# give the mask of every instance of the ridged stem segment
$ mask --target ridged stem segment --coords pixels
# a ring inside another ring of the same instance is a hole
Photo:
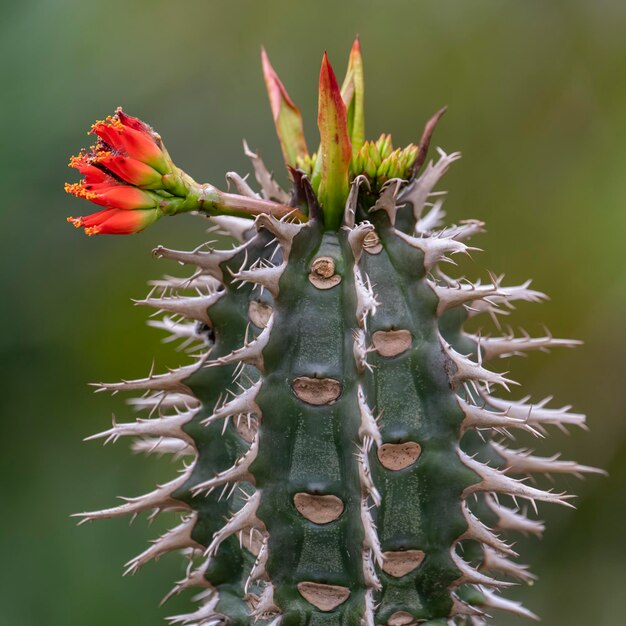
[[[353,283],[351,253],[344,233],[324,233],[321,223],[309,222],[295,239],[275,300],[271,336],[263,353],[264,373],[262,386],[257,399],[261,414],[259,455],[251,469],[261,496],[258,516],[264,523],[269,535],[267,570],[275,604],[282,615],[282,626],[327,624],[359,626],[365,608],[364,597],[365,589],[362,564],[363,534],[361,519],[361,490],[356,453],[360,421],[358,409],[356,370],[353,353],[353,331],[356,324],[356,296]]]

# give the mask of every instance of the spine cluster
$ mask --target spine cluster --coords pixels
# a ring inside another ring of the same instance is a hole
[[[94,437],[132,436],[136,452],[169,453],[183,460],[183,470],[173,481],[111,509],[81,514],[84,520],[167,511],[178,512],[181,522],[126,565],[129,573],[167,552],[182,550],[189,560],[187,574],[170,593],[200,587],[198,610],[170,618],[172,624],[243,626],[258,621],[269,626],[482,625],[494,608],[533,617],[527,609],[500,596],[500,587],[533,579],[525,566],[516,563],[509,532],[541,534],[544,526],[517,510],[516,499],[569,504],[569,496],[532,487],[524,479],[537,473],[592,473],[593,468],[506,447],[506,439],[516,428],[542,437],[550,426],[584,425],[584,416],[538,403],[500,399],[495,391],[514,382],[485,366],[489,360],[578,342],[545,337],[511,336],[481,337],[463,330],[466,319],[479,315],[501,316],[517,301],[540,301],[545,297],[525,284],[505,288],[495,275],[485,284],[452,279],[440,267],[454,255],[472,251],[466,241],[484,229],[477,220],[442,227],[443,210],[433,189],[457,154],[443,154],[412,182],[389,180],[372,202],[363,176],[353,180],[340,230],[326,231],[306,176],[296,180],[295,197],[307,198],[309,221],[301,225],[262,214],[253,222],[232,217],[215,217],[215,222],[240,242],[233,250],[198,249],[188,253],[158,247],[157,255],[192,267],[191,277],[157,280],[149,297],[138,302],[164,314],[151,324],[165,330],[196,357],[191,365],[140,380],[100,385],[100,390],[144,392],[130,402],[149,416],[118,424]],[[229,178],[242,196],[288,203],[290,196],[278,187],[258,156],[250,152],[262,196],[234,173]]]

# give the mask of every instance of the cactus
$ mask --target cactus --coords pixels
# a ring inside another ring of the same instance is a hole
[[[82,521],[142,513],[173,512],[179,522],[126,565],[129,574],[166,552],[181,551],[188,560],[187,574],[168,595],[200,587],[199,608],[168,619],[173,624],[209,625],[262,623],[273,626],[482,625],[496,609],[533,617],[532,613],[499,593],[515,581],[533,581],[527,567],[516,563],[510,533],[542,533],[543,525],[517,508],[518,499],[571,506],[569,495],[532,487],[525,478],[537,474],[599,472],[593,468],[506,447],[505,440],[516,429],[543,437],[550,426],[584,426],[584,416],[537,401],[501,399],[495,389],[508,390],[513,381],[484,365],[501,357],[579,343],[546,336],[479,336],[463,330],[466,319],[485,315],[497,322],[518,301],[540,302],[545,296],[524,284],[507,287],[494,274],[483,284],[448,277],[441,265],[473,250],[466,241],[484,230],[476,219],[445,227],[437,182],[460,154],[439,152],[438,159],[426,162],[431,136],[443,110],[429,121],[418,144],[394,150],[390,135],[366,142],[363,112],[363,67],[358,39],[352,48],[346,78],[341,88],[325,54],[319,80],[319,150],[309,154],[299,112],[263,51],[263,69],[273,116],[293,189],[288,194],[276,182],[259,157],[244,144],[260,188],[259,194],[235,172],[226,175],[236,194],[198,183],[175,165],[154,129],[121,111],[92,127],[97,143],[70,161],[85,178],[67,186],[67,191],[103,206],[101,212],[69,220],[88,234],[134,234],[164,216],[188,212],[204,215],[237,243],[232,249],[204,246],[188,252],[157,247],[155,255],[190,267],[190,277],[155,280],[149,296],[137,302],[164,315],[149,322],[180,342],[194,360],[190,365],[142,379],[98,385],[98,390],[142,392],[129,402],[149,416],[114,426],[90,439],[132,437],[135,452],[169,454],[183,461],[183,470],[174,480],[114,508],[78,514]]]

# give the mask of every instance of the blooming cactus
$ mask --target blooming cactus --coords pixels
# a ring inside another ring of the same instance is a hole
[[[92,127],[98,144],[70,162],[85,178],[66,190],[106,208],[91,216],[70,219],[89,234],[136,233],[163,216],[192,211],[207,214],[239,242],[234,249],[156,250],[157,255],[193,267],[192,276],[155,281],[152,294],[140,302],[165,314],[152,324],[179,338],[197,359],[188,366],[144,379],[99,385],[101,389],[144,392],[131,403],[150,412],[150,418],[118,424],[92,438],[132,436],[135,451],[166,453],[185,458],[184,471],[172,481],[114,508],[79,514],[83,520],[168,511],[181,516],[180,523],[127,564],[130,572],[166,552],[182,550],[189,562],[186,576],[171,591],[200,587],[199,609],[170,619],[171,623],[243,625],[258,621],[276,626],[485,624],[494,608],[532,617],[528,610],[495,592],[515,580],[532,581],[526,567],[517,563],[508,533],[542,533],[543,525],[517,509],[517,498],[570,505],[569,496],[531,486],[523,478],[539,473],[587,473],[598,469],[507,448],[504,436],[514,431],[545,435],[549,426],[584,425],[584,416],[530,401],[502,399],[495,391],[514,382],[484,365],[500,357],[578,343],[546,337],[481,337],[462,329],[466,319],[486,314],[495,320],[517,301],[539,301],[545,297],[527,284],[506,287],[493,275],[486,284],[455,280],[442,271],[441,264],[471,250],[466,241],[484,230],[475,219],[446,227],[434,187],[458,154],[444,154],[427,164],[428,144],[442,109],[427,124],[419,144],[394,150],[390,135],[365,141],[362,58],[356,41],[341,89],[325,54],[319,80],[319,150],[309,153],[299,112],[263,51],[262,62],[271,108],[293,189],[288,194],[275,182],[258,155],[245,146],[261,190],[257,193],[236,173],[226,175],[237,194],[197,183],[173,164],[160,138],[149,126],[121,111]]]

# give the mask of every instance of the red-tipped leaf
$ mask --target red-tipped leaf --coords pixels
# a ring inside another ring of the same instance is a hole
[[[355,40],[350,53],[349,62],[345,78],[341,90],[342,97],[346,106],[347,114],[347,127],[352,146],[353,155],[356,155],[363,144],[365,140],[364,111],[364,84],[363,63],[360,45],[358,37]]]
[[[288,94],[286,89],[271,64],[264,48],[263,47],[261,53],[262,59],[263,73],[278,137],[286,164],[295,168],[298,157],[303,158],[309,156],[305,138],[301,113]]]
[[[321,142],[318,158],[321,162],[321,175],[318,192],[318,197],[322,206],[325,221],[327,228],[336,228],[340,225],[349,191],[348,172],[352,154],[352,149],[348,133],[346,108],[333,70],[325,53],[322,61],[319,84],[319,101],[318,120]]]

